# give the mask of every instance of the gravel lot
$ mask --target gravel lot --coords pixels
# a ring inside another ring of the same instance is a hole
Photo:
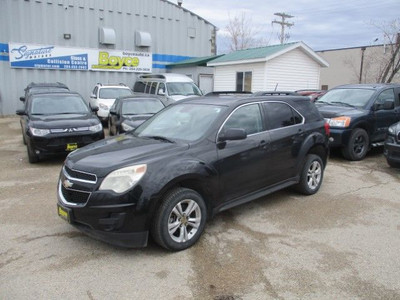
[[[218,300],[257,299],[400,299],[400,170],[388,168],[381,149],[372,151],[362,162],[348,162],[333,152],[326,170],[324,182],[318,194],[307,197],[285,190],[219,214],[207,224],[204,235],[194,247],[179,253],[167,252],[151,242],[146,249],[121,249],[94,240],[80,233],[56,215],[56,184],[63,159],[54,159],[32,165],[28,163],[26,149],[23,144],[18,117],[0,118],[0,299],[214,299]]]

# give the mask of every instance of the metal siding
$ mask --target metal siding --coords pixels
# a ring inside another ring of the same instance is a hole
[[[167,59],[174,56],[191,57],[208,56],[212,54],[209,40],[214,27],[195,15],[167,1],[161,0],[137,0],[133,1],[115,0],[56,0],[42,1],[2,0],[2,8],[0,12],[0,43],[18,42],[32,44],[48,44],[65,47],[77,47],[86,48],[149,51],[155,54],[163,54]],[[8,61],[0,61],[0,115],[7,115],[14,114],[16,109],[22,106],[19,97],[23,95],[25,86],[31,82],[52,82],[59,81],[68,85],[70,89],[79,92],[87,101],[94,86],[97,82],[107,83],[122,82],[132,87],[136,77],[135,73],[111,72],[22,69],[11,69]],[[116,32],[116,44],[112,46],[100,45],[98,41],[98,27],[112,27]],[[134,34],[136,30],[149,32],[152,37],[152,46],[148,50],[135,47]],[[188,27],[196,28],[196,38],[188,37]],[[69,41],[63,38],[63,33],[70,33],[72,37]],[[154,68],[153,72],[164,72],[167,70]],[[162,60],[159,64],[163,65],[168,62]]]

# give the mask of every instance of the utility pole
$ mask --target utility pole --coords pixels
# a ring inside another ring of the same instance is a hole
[[[280,43],[283,44],[285,39],[285,26],[289,27],[289,28],[295,24],[293,23],[285,22],[286,19],[292,18],[294,17],[285,13],[274,13],[274,15],[281,17],[281,21],[275,21],[277,20],[272,21],[272,23],[276,23],[281,25]]]

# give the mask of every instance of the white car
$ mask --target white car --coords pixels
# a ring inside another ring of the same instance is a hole
[[[107,122],[110,108],[113,104],[116,98],[123,96],[134,95],[131,89],[122,83],[118,84],[104,84],[98,83],[94,88],[90,97],[89,104],[91,108],[98,107],[97,115],[102,122]]]

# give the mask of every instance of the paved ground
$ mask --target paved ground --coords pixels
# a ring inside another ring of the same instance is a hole
[[[333,153],[326,171],[323,186],[317,195],[305,197],[286,190],[219,214],[207,224],[205,233],[195,247],[179,253],[169,253],[152,243],[147,248],[134,250],[116,248],[89,238],[77,231],[56,215],[56,185],[62,158],[33,165],[28,163],[17,118],[0,118],[0,299],[214,299],[218,300],[259,299],[400,299],[400,170],[390,169],[386,164],[381,151],[375,151],[362,162],[348,162]]]

